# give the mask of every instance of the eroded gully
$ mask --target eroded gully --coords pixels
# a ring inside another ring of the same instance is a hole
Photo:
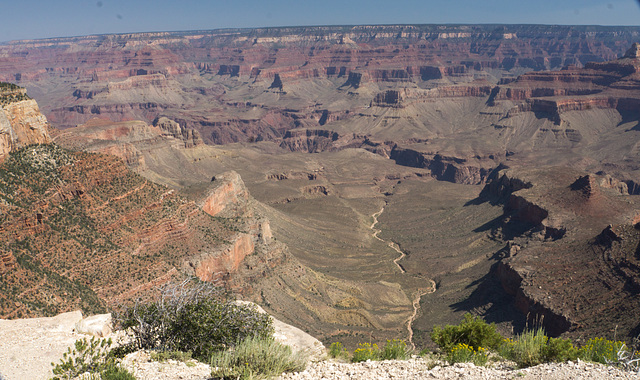
[[[436,283],[432,279],[428,279],[431,285],[428,289],[420,288],[416,290],[412,304],[413,308],[413,314],[407,319],[408,342],[415,350],[415,345],[413,342],[413,332],[412,325],[417,316],[420,306],[420,301],[422,296],[436,292]],[[406,255],[395,242],[386,240],[379,237],[378,235],[381,231],[380,229],[376,229],[375,226],[378,222],[378,218],[383,212],[387,204],[385,203],[380,210],[372,215],[373,221],[370,228],[373,232],[372,234],[374,238],[386,244],[392,249],[401,255],[392,261],[397,266],[401,273],[405,274],[407,270],[398,262],[403,259]]]

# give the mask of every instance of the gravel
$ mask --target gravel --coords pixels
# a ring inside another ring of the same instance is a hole
[[[536,379],[640,379],[640,373],[625,371],[615,367],[582,361],[562,363],[549,363],[519,370],[506,362],[497,362],[485,367],[479,367],[469,363],[459,363],[451,366],[432,359],[415,358],[410,360],[398,361],[370,361],[359,363],[347,363],[331,360],[312,362],[304,372],[283,374],[277,380],[325,380],[361,379],[365,380],[408,379]],[[210,379],[211,368],[206,364],[193,361],[190,364],[169,360],[163,363],[149,361],[149,354],[141,351],[127,356],[122,364],[140,380],[201,380]]]
[[[278,380],[355,379],[380,380],[385,379],[640,379],[640,374],[621,370],[614,367],[584,362],[550,363],[524,369],[515,369],[500,363],[493,366],[479,367],[469,363],[460,363],[453,365],[439,365],[432,360],[418,358],[405,361],[369,361],[355,364],[330,361],[311,363],[304,372],[292,374],[283,374]]]

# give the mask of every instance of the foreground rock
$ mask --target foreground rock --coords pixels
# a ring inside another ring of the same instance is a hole
[[[110,319],[106,314],[83,319],[81,311],[75,311],[58,315],[54,317],[8,320],[0,320],[0,379],[4,380],[39,379],[47,379],[53,375],[51,371],[51,362],[58,363],[63,353],[79,339],[91,337],[91,330],[97,335],[110,332],[108,328]],[[99,327],[96,321],[103,321]]]
[[[78,339],[96,337],[110,337],[117,342],[122,335],[111,331],[111,314],[103,314],[83,318],[81,311],[74,311],[53,317],[9,320],[0,320],[0,380],[47,379],[53,376],[51,363],[59,363],[63,354]],[[209,379],[212,370],[209,365],[194,361],[187,363],[170,360],[163,362],[151,361],[149,351],[139,351],[126,356],[122,364],[139,379]],[[273,318],[274,330],[274,338],[281,343],[290,346],[294,352],[301,351],[307,352],[310,359],[318,360],[324,356],[325,349],[321,342],[301,330]],[[238,300],[239,303],[254,306],[261,312],[265,312],[259,306]]]

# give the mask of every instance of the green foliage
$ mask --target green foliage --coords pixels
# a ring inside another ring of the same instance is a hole
[[[292,354],[291,349],[275,341],[271,337],[267,338],[255,336],[250,336],[238,344],[231,350],[214,353],[211,359],[212,377],[224,379],[247,379],[266,378],[276,376],[286,372],[300,372],[306,367],[306,357],[302,354]]]
[[[382,350],[380,354],[380,360],[405,360],[410,358],[412,352],[407,346],[404,340],[398,340],[394,339],[392,340],[387,340],[385,346]]]
[[[338,342],[335,342],[330,345],[329,354],[328,352],[329,357],[336,359],[345,359],[349,357],[349,354],[345,347],[343,347],[342,343]]]
[[[574,347],[570,339],[556,338],[549,338],[546,345],[542,347],[542,355],[545,361],[550,362],[550,361],[557,362],[575,361],[578,357],[578,349]]]
[[[101,380],[136,380],[135,376],[129,372],[125,369],[114,364],[108,366],[108,368],[101,372],[100,375]]]
[[[528,367],[547,362],[563,362],[577,359],[579,352],[573,345],[570,339],[554,338],[548,338],[542,328],[538,328],[533,330],[528,330],[516,336],[514,340],[506,339],[500,350],[501,355],[506,358],[514,361],[521,367]]]
[[[583,345],[579,350],[578,355],[580,359],[605,364],[618,363],[618,352],[624,349],[626,343],[619,341],[612,341],[602,338],[592,338]]]
[[[451,364],[466,362],[471,362],[476,365],[481,366],[485,365],[487,361],[488,357],[488,353],[486,349],[482,347],[479,347],[476,349],[464,343],[459,343],[450,350],[447,354],[447,361]]]
[[[130,332],[134,336],[130,345],[132,349],[148,349],[164,351],[176,351],[191,352],[196,359],[208,360],[215,351],[224,350],[251,336],[268,337],[273,333],[272,321],[269,315],[260,312],[248,306],[239,305],[224,297],[221,290],[205,283],[201,283],[194,287],[188,287],[188,281],[181,284],[170,286],[164,289],[156,301],[144,304],[140,303],[115,313],[115,318],[119,327]]]
[[[18,101],[30,99],[26,94],[26,90],[14,84],[5,82],[0,82],[0,106],[6,105]]]
[[[100,374],[102,379],[136,379],[125,370],[117,367],[114,358],[108,355],[109,349],[112,343],[111,339],[100,339],[92,338],[90,341],[84,338],[74,343],[74,348],[69,347],[58,364],[52,363],[54,377],[52,379],[56,380],[63,379],[70,379],[85,373],[96,374]]]
[[[513,340],[509,339],[505,340],[500,350],[501,355],[506,358],[512,360],[517,363],[520,368],[528,367],[543,363],[545,359],[543,355],[543,349],[547,344],[548,339],[542,328],[540,328],[533,330],[527,330],[516,336]]]
[[[369,360],[378,360],[380,357],[380,350],[377,344],[364,343],[360,343],[358,348],[354,351],[351,361],[355,363],[364,361]]]
[[[449,351],[455,346],[461,342],[470,346],[475,350],[481,347],[493,349],[497,349],[504,339],[496,330],[495,324],[488,324],[480,317],[469,314],[465,314],[463,319],[459,325],[448,325],[443,328],[436,326],[431,334],[431,338],[443,351]]]

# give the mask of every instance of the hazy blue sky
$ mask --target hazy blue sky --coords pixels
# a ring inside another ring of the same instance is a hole
[[[166,31],[244,27],[310,25],[372,24],[505,23],[617,25],[640,25],[640,8],[636,0],[540,0],[536,1],[510,0],[335,0],[314,1],[294,0],[41,0],[0,0],[0,41],[95,34],[152,31]]]

